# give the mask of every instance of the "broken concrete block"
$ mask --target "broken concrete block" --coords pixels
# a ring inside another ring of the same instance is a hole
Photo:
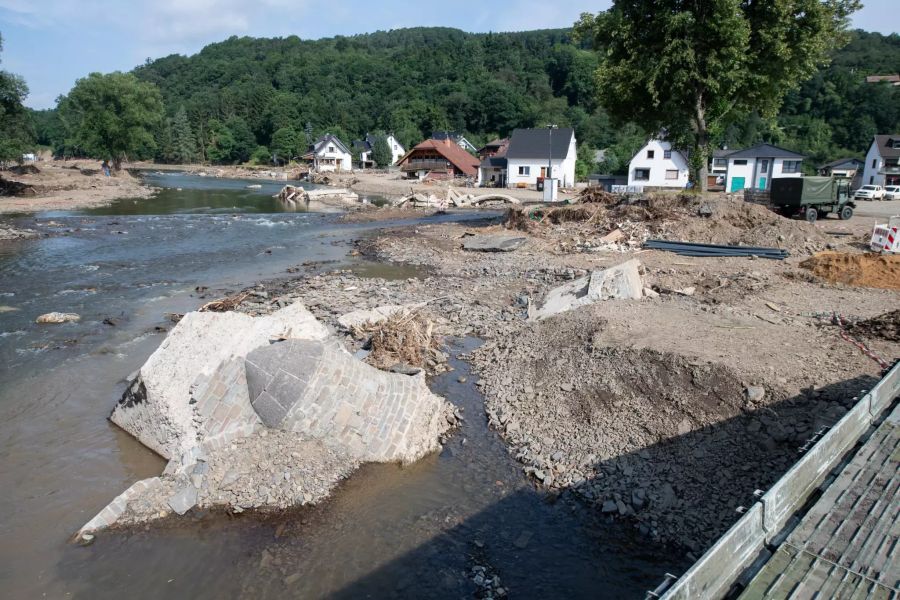
[[[405,312],[409,312],[424,307],[427,303],[413,303],[415,304],[397,305],[385,305],[366,310],[362,309],[350,312],[338,318],[338,323],[347,330],[369,323],[379,323],[386,320],[395,314]]]
[[[73,313],[51,312],[38,316],[35,322],[39,324],[60,324],[70,322],[76,322],[80,321],[80,315]]]
[[[168,499],[168,506],[179,515],[183,515],[197,504],[198,494],[198,489],[190,483],[186,483],[177,490],[175,494]]]
[[[624,263],[602,270],[594,271],[589,275],[572,281],[549,291],[542,307],[533,313],[533,318],[541,319],[582,306],[605,300],[616,299],[641,299],[644,287],[639,270],[640,262],[633,259]]]
[[[270,339],[281,336],[292,338],[323,339],[328,336],[327,329],[299,302],[263,318],[234,312],[218,313],[188,313],[172,330],[160,346],[145,363],[111,414],[110,419],[160,455],[169,459],[178,459],[209,436],[227,433],[231,428],[252,430],[253,414],[243,380],[244,374],[242,362],[232,360],[244,356],[253,349],[270,343]]]
[[[464,249],[470,251],[495,252],[507,252],[514,251],[526,242],[528,238],[521,236],[497,235],[483,235],[470,238],[465,241],[463,245]]]
[[[302,434],[335,443],[360,460],[385,462],[394,461],[411,462],[439,448],[439,436],[450,427],[445,415],[453,411],[448,403],[428,389],[422,376],[413,377],[384,372],[318,341],[306,340],[291,340],[257,349],[249,353],[245,362],[250,399],[255,410],[266,426]]]

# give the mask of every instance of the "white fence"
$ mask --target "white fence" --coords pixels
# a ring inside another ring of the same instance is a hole
[[[900,360],[888,373],[783,476],[694,565],[665,592],[662,600],[714,600],[722,597],[746,568],[750,566],[767,544],[780,533],[792,515],[800,509],[814,491],[880,415],[900,393]]]

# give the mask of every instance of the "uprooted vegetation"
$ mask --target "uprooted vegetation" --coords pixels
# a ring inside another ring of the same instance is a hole
[[[371,351],[365,361],[379,369],[390,369],[399,365],[406,365],[416,368],[424,368],[432,357],[440,351],[440,341],[436,335],[434,322],[421,309],[408,312],[401,311],[377,323],[369,322],[353,327],[350,331],[355,338],[368,340],[366,347]]]
[[[625,235],[623,246],[636,246],[651,238],[720,244],[766,246],[810,253],[824,249],[830,241],[812,226],[804,222],[785,218],[763,206],[736,200],[721,199],[707,200],[688,194],[647,194],[632,200],[605,194],[601,196],[595,193],[588,197],[588,202],[564,206],[512,207],[506,212],[505,227],[540,234],[561,229],[580,237],[578,248],[584,252],[609,246],[600,238],[618,229]]]
[[[860,334],[867,337],[874,338],[880,338],[889,341],[896,342],[900,342],[900,309],[899,309],[851,324],[850,328],[854,334]]]

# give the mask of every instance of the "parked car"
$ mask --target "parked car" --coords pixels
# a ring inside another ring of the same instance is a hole
[[[885,191],[883,187],[879,185],[865,185],[855,191],[854,198],[856,199],[879,200],[884,199]]]
[[[884,191],[884,200],[900,200],[900,186],[896,185],[890,186],[885,186]]]

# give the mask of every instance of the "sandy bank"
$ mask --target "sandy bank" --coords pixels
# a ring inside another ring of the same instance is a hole
[[[14,196],[0,196],[0,213],[16,213],[58,210],[68,210],[108,205],[114,200],[124,198],[146,198],[154,195],[154,191],[124,169],[111,177],[104,176],[100,169],[100,162],[88,160],[58,161],[40,161],[34,169],[27,168],[17,172],[5,171],[0,174],[4,179],[21,184],[21,189]]]

